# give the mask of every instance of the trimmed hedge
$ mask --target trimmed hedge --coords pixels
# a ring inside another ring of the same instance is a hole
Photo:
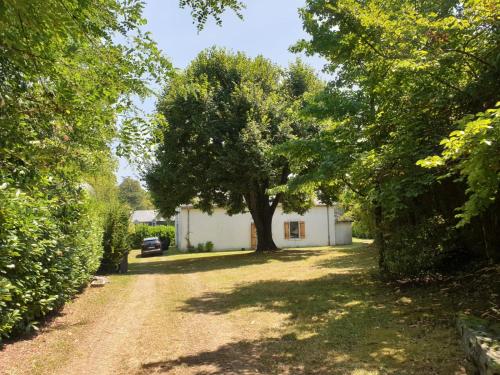
[[[101,254],[102,222],[92,215],[90,201],[81,189],[68,183],[62,182],[58,186],[54,183],[44,185],[42,190],[31,190],[29,194],[6,184],[0,185],[0,337],[7,337],[13,332],[27,331],[36,326],[38,320],[67,301],[87,283],[99,266]]]
[[[165,226],[161,225],[155,226],[150,226],[143,224],[135,224],[129,236],[130,244],[132,248],[140,248],[142,244],[143,239],[149,237],[168,237],[170,240],[170,244],[173,245],[175,241],[175,226]]]
[[[129,218],[129,210],[127,206],[119,203],[115,203],[108,207],[105,217],[104,224],[104,230],[102,243],[103,247],[103,257],[101,262],[100,271],[103,272],[114,272],[118,271],[120,262],[130,249],[129,238],[128,240]]]

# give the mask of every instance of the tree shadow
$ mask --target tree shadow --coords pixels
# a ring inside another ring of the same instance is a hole
[[[266,337],[259,340],[244,340],[227,344],[213,351],[203,352],[170,360],[144,364],[145,369],[167,372],[177,367],[188,366],[197,374],[289,373],[294,374],[349,374],[356,370],[372,371],[377,374],[447,374],[463,372],[463,366],[467,367],[452,324],[455,311],[449,300],[441,298],[437,287],[417,288],[402,292],[394,285],[384,283],[371,273],[374,263],[373,254],[366,254],[365,250],[349,250],[339,256],[315,264],[319,268],[331,267],[334,272],[317,278],[304,280],[267,280],[241,284],[230,290],[222,292],[210,292],[186,300],[179,310],[185,313],[222,315],[247,308],[262,313],[270,312],[284,314],[285,318],[280,337]]]
[[[306,318],[311,315],[323,314],[357,298],[363,299],[367,304],[373,301],[363,291],[375,282],[367,279],[365,275],[357,274],[331,274],[326,276],[310,280],[290,281],[272,280],[241,284],[229,292],[208,292],[198,297],[194,297],[185,301],[183,306],[178,309],[184,312],[189,312],[218,315],[249,307],[281,313],[286,313],[290,315],[290,319],[297,319],[302,316]]]
[[[370,371],[374,374],[453,374],[461,368],[460,358],[461,352],[453,329],[449,327],[450,310],[442,302],[417,296],[405,300],[402,295],[392,295],[382,283],[362,274],[334,274],[311,280],[279,281],[266,281],[242,285],[227,293],[207,293],[200,297],[188,299],[180,309],[184,312],[200,314],[227,314],[235,310],[249,308],[264,312],[286,313],[285,324],[278,337],[266,337],[256,340],[242,340],[226,344],[212,351],[205,351],[175,359],[143,364],[143,369],[167,373],[173,369],[188,367],[196,374],[350,374],[360,370]],[[450,355],[449,346],[457,349],[456,355]]]
[[[287,262],[299,261],[313,256],[323,254],[334,249],[330,250],[320,249],[291,249],[261,254],[256,252],[240,254],[234,254],[220,253],[220,255],[207,254],[195,254],[191,257],[186,259],[169,259],[165,256],[166,259],[158,261],[153,258],[149,261],[138,262],[129,264],[129,274],[187,274],[212,271],[222,269],[227,269],[243,267],[254,265],[264,264],[272,261]]]
[[[431,362],[427,360],[416,361],[408,356],[409,360],[405,359],[407,354],[400,344],[391,347],[389,343],[375,342],[368,348],[356,351],[351,349],[358,345],[356,336],[342,338],[345,342],[344,346],[336,348],[332,346],[324,335],[320,334],[301,338],[295,332],[274,338],[266,338],[255,340],[243,340],[226,344],[212,351],[206,351],[169,360],[145,363],[141,366],[143,370],[156,373],[168,373],[173,370],[183,369],[190,369],[186,373],[201,375],[272,374],[292,374],[297,375],[316,374],[320,375],[343,374],[438,374],[449,375],[459,368],[458,364],[451,364],[444,369],[441,362]]]

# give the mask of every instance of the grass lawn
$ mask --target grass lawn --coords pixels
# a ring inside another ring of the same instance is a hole
[[[447,299],[435,288],[401,288],[378,281],[375,251],[359,242],[355,245],[336,248],[288,249],[277,254],[249,255],[240,253],[181,255],[176,257],[187,261],[175,263],[179,266],[178,272],[206,272],[204,277],[211,291],[184,301],[182,310],[187,312],[230,316],[234,319],[243,319],[248,315],[247,325],[262,328],[255,320],[274,321],[279,313],[281,323],[275,328],[269,327],[264,336],[254,340],[242,340],[223,345],[215,351],[201,353],[161,364],[168,369],[180,364],[197,365],[213,362],[218,368],[230,368],[237,373],[245,373],[252,370],[265,373],[414,374],[445,374],[464,373],[465,364],[454,326],[455,307],[452,300]],[[152,264],[144,267],[131,267],[138,272],[151,271]]]
[[[0,355],[0,373],[16,374],[33,373],[67,373],[69,368],[75,373],[124,374],[383,374],[465,374],[468,369],[454,324],[455,315],[459,310],[474,309],[488,302],[482,296],[495,294],[486,287],[468,295],[455,279],[424,286],[383,282],[378,278],[376,252],[366,241],[357,241],[354,245],[330,248],[289,249],[270,254],[257,254],[245,251],[193,254],[168,253],[162,256],[141,258],[138,251],[131,252],[129,274],[112,276],[111,284],[101,289],[89,289],[66,308],[58,319],[43,329],[35,339],[9,344]]]

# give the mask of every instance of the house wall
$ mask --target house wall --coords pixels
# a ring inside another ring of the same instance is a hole
[[[336,245],[348,245],[352,244],[352,223],[349,221],[337,221],[335,230],[336,236]]]
[[[180,224],[180,233],[179,249],[184,250],[188,249],[187,233],[189,227],[189,236],[190,244],[195,247],[200,243],[205,243],[208,241],[214,242],[214,249],[220,250],[250,248],[250,223],[252,222],[251,215],[248,213],[230,216],[226,214],[225,210],[218,208],[214,209],[212,216],[197,209],[182,207],[176,222]]]
[[[253,220],[250,213],[239,214],[231,216],[227,215],[224,209],[216,208],[211,216],[198,209],[181,207],[176,219],[176,241],[180,250],[188,250],[188,226],[190,244],[195,247],[200,243],[213,242],[215,250],[249,249],[251,245],[251,224]],[[289,214],[284,214],[280,205],[273,216],[272,228],[274,241],[278,247],[326,246],[336,244],[336,236],[345,236],[336,229],[334,207],[318,206],[313,207],[303,215],[293,213]],[[285,221],[305,221],[305,239],[285,239],[284,232],[284,225]]]

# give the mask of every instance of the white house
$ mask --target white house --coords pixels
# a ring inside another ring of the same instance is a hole
[[[169,222],[163,218],[160,213],[156,210],[135,210],[132,214],[130,219],[132,223],[137,224],[145,224],[151,226],[161,225],[165,225]]]
[[[178,208],[175,220],[176,234],[176,243],[180,251],[186,251],[190,245],[195,247],[200,243],[204,244],[209,241],[213,242],[215,250],[251,249],[256,247],[256,235],[255,228],[250,212],[229,216],[224,209],[218,208],[210,215],[190,205],[184,205]],[[339,219],[342,213],[340,208],[319,203],[302,215],[294,213],[284,213],[281,206],[278,206],[273,217],[272,226],[273,240],[279,248],[296,247],[340,245],[352,244],[352,237],[351,222]]]

